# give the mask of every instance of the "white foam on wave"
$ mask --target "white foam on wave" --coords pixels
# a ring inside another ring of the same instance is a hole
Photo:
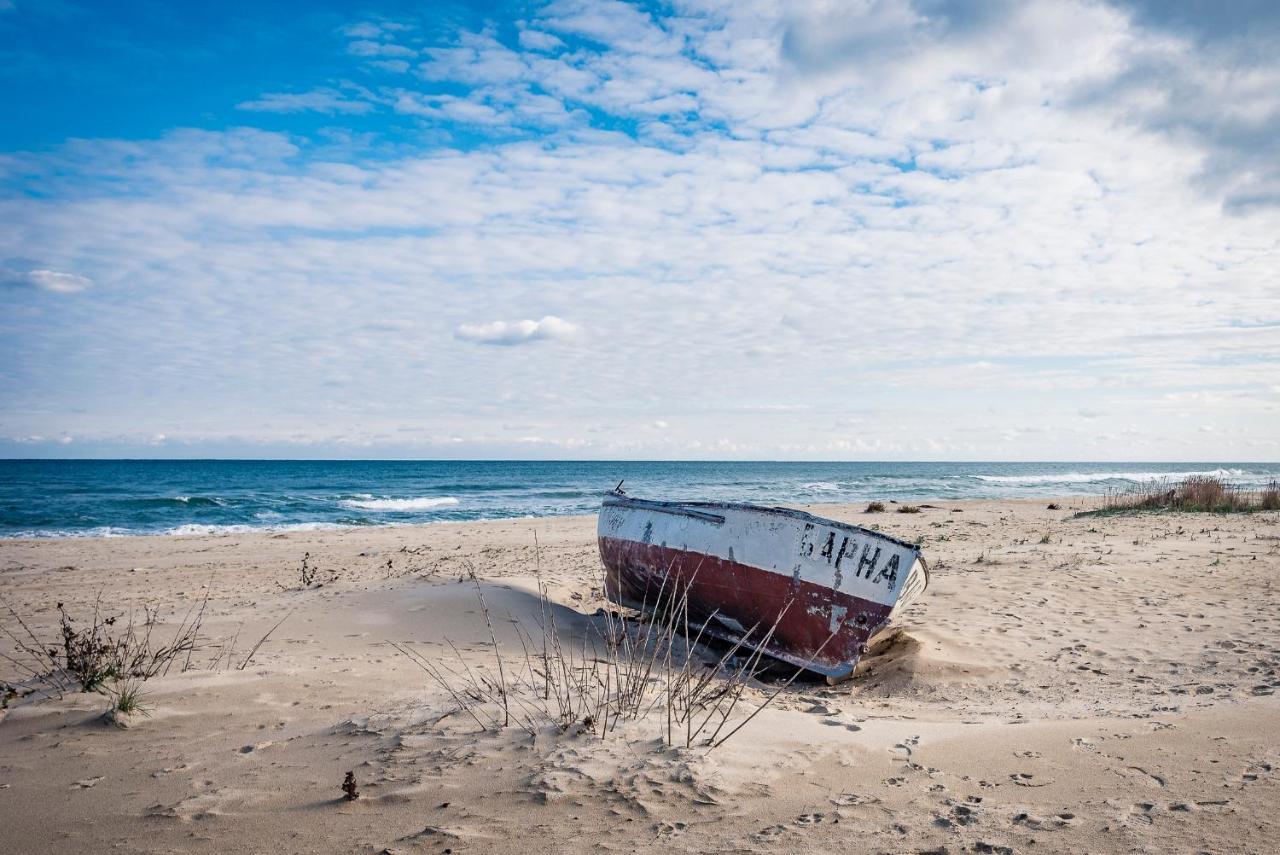
[[[292,531],[313,531],[341,529],[351,527],[340,523],[320,522],[307,522],[273,525],[224,524],[186,524],[162,530],[128,528],[105,526],[72,530],[58,529],[21,531],[0,536],[0,540],[17,539],[105,538],[151,536],[200,536],[249,533],[270,533]]]
[[[1180,480],[1196,476],[1203,476],[1235,481],[1255,481],[1264,482],[1277,476],[1260,473],[1250,473],[1240,469],[1226,469],[1220,468],[1212,470],[1176,472],[1109,472],[1093,473],[1071,472],[1052,474],[1022,475],[975,475],[976,479],[992,483],[1026,484],[1086,483],[1114,480],[1125,480],[1135,482],[1146,482],[1158,480]]]
[[[389,512],[427,510],[442,507],[458,505],[460,500],[452,497],[419,497],[398,499],[386,498],[379,499],[369,498],[350,499],[340,502],[344,507],[364,510]]]
[[[800,489],[808,490],[818,492],[826,492],[839,490],[839,485],[832,482],[812,482],[808,483],[800,484]]]
[[[319,522],[308,522],[276,525],[222,524],[185,524],[158,532],[136,532],[136,534],[156,534],[170,536],[193,536],[250,533],[267,533],[293,531],[311,531],[334,530],[350,527],[339,523]]]
[[[38,529],[21,531],[0,535],[0,540],[61,538],[80,537],[124,537],[135,533],[127,529],[108,526],[99,526],[87,529]]]

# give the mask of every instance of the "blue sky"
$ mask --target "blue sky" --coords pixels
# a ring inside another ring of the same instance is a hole
[[[872,0],[783,4],[758,0],[694,2],[113,4],[0,0],[0,217],[0,456],[585,457],[831,459],[1280,459],[1280,58],[1280,15],[1267,3]]]
[[[154,2],[97,3],[13,2],[0,23],[7,108],[24,120],[6,122],[0,129],[0,143],[8,150],[54,149],[71,137],[152,138],[177,127],[226,128],[245,124],[245,115],[235,107],[268,91],[296,88],[300,81],[323,79],[335,73],[335,57],[343,56],[349,41],[342,28],[362,18],[360,5],[298,2],[193,4]],[[501,11],[501,4],[402,3],[377,4],[368,8],[369,15],[413,22],[416,30],[447,38],[452,27],[480,23]],[[255,125],[296,133],[314,133],[328,124],[318,116],[296,112],[277,117],[260,115]],[[385,133],[395,129],[384,119],[367,123],[364,129]]]

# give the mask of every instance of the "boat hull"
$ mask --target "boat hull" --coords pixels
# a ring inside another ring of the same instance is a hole
[[[722,503],[680,503],[652,502],[609,493],[601,509],[598,528],[599,549],[605,569],[606,596],[622,605],[644,609],[688,592],[689,618],[707,633],[757,648],[773,657],[837,680],[849,676],[870,639],[927,586],[927,575],[915,546],[868,530],[789,509]]]

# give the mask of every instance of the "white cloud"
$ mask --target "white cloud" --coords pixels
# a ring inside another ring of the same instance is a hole
[[[17,270],[9,269],[0,269],[0,285],[18,288],[29,288],[62,294],[68,294],[83,291],[94,284],[89,278],[76,274],[46,269]]]
[[[393,36],[412,31],[415,27],[407,22],[382,19],[356,22],[340,28],[340,32],[349,38],[356,39],[375,39]]]
[[[522,29],[518,37],[520,45],[526,49],[545,52],[553,51],[564,47],[564,42],[552,34],[533,29]]]
[[[540,320],[498,321],[482,324],[464,324],[459,326],[455,332],[457,339],[483,344],[498,345],[514,345],[546,340],[566,339],[576,333],[578,329],[575,325],[554,316],[545,316]]]
[[[253,100],[236,104],[237,109],[254,112],[296,113],[305,112],[315,112],[329,114],[360,114],[369,112],[375,107],[369,100],[349,97],[348,93],[329,87],[323,87],[300,93],[266,93]]]
[[[418,54],[415,50],[398,44],[374,41],[367,39],[358,39],[348,43],[348,52],[355,56],[371,57],[412,58]]]

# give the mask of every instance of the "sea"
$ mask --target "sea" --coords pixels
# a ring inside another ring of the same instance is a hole
[[[0,460],[0,538],[181,535],[395,525],[595,513],[604,492],[621,483],[629,494],[649,498],[741,501],[765,505],[1053,497],[1071,495],[1097,495],[1156,480],[1208,474],[1251,489],[1280,478],[1280,464],[1213,462],[1161,463],[802,462],[524,461]]]

